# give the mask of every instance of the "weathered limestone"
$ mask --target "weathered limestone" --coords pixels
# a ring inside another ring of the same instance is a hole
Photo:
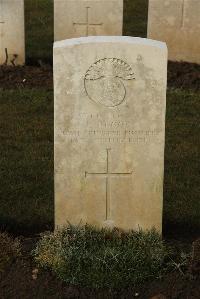
[[[20,65],[24,64],[25,60],[25,48],[24,25],[24,0],[0,0],[0,64]]]
[[[54,37],[55,41],[63,40],[68,38],[72,38],[84,36],[109,35],[122,35],[123,19],[123,0],[54,0]]]
[[[161,231],[162,223],[163,181],[165,129],[165,109],[167,65],[167,49],[164,43],[144,39],[128,37],[88,37],[55,42],[54,47],[55,119],[55,220],[56,226],[65,224],[69,221],[74,224],[85,223],[101,226],[115,226],[126,229],[150,228],[154,226]]]
[[[169,59],[173,61],[184,61],[196,63],[200,63],[200,1],[198,0],[149,0],[148,30],[148,38],[150,38],[166,42],[169,50]]]

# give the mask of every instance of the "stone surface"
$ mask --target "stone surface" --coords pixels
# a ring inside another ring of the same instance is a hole
[[[166,42],[168,47],[169,53],[169,59],[173,61],[183,61],[196,63],[200,63],[200,40],[199,36],[200,32],[200,0],[149,0],[148,28],[148,38],[150,38]]]
[[[123,17],[123,0],[54,0],[54,38],[56,41],[63,40],[68,38],[72,38],[84,36],[94,36],[99,35],[103,36],[110,35],[122,35]]]
[[[88,223],[99,226],[116,226],[123,229],[136,229],[140,227],[144,229],[155,227],[161,231],[162,219],[163,184],[165,115],[167,63],[167,49],[164,43],[137,38],[125,37],[87,37],[58,42],[54,44],[55,124],[55,220],[56,226],[65,224],[69,221],[74,224],[83,223]]]
[[[23,65],[25,61],[25,47],[24,24],[24,0],[0,0],[0,64]]]

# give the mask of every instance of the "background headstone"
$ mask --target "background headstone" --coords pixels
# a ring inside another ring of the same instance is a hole
[[[0,0],[0,64],[17,65],[23,65],[25,61],[25,51],[24,16],[24,0]]]
[[[167,71],[167,49],[164,43],[137,38],[125,37],[88,37],[57,42],[54,45],[55,121],[55,213],[56,226],[70,222],[76,224],[80,222],[103,226],[103,225],[120,227],[126,229],[150,228],[154,226],[160,231],[162,224],[163,177],[164,160],[166,83]]]
[[[79,37],[83,36],[110,35],[122,35],[123,19],[123,0],[54,0],[54,38],[56,41],[63,40],[69,38]]]
[[[166,42],[169,50],[169,59],[173,61],[183,61],[196,63],[200,63],[200,1],[198,0],[149,0],[148,27],[148,38],[154,39]]]

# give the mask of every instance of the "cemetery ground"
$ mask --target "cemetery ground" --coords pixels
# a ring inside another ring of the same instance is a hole
[[[0,298],[148,298],[160,294],[167,298],[188,299],[199,298],[200,290],[200,270],[199,265],[200,249],[195,251],[196,260],[191,258],[192,242],[199,238],[200,225],[199,176],[199,126],[200,66],[193,64],[169,62],[168,75],[165,162],[164,197],[163,238],[172,251],[170,267],[170,271],[162,272],[161,279],[156,279],[155,273],[144,283],[123,288],[110,289],[101,287],[97,291],[95,288],[70,285],[57,278],[55,274],[50,271],[39,268],[33,258],[32,253],[40,239],[40,233],[48,230],[52,231],[54,226],[53,149],[53,82],[51,65],[53,30],[51,26],[52,20],[52,1],[37,1],[27,0],[26,5],[27,39],[27,67],[0,67],[0,125],[1,149],[0,164],[1,178],[0,197],[1,201],[0,212],[0,230],[7,233],[0,233]],[[146,1],[125,1],[125,30],[123,34],[145,36],[147,8]],[[137,18],[127,18],[127,13],[131,14],[134,8],[137,12]],[[143,277],[144,271],[139,274]]]
[[[40,232],[53,229],[53,211],[54,207],[53,180],[53,100],[52,67],[45,65],[41,67],[30,66],[13,68],[2,66],[0,76],[1,92],[0,96],[1,106],[1,152],[5,154],[1,155],[1,184],[0,195],[1,199],[0,220],[1,231],[9,231],[11,235],[18,236],[22,247],[20,251],[17,244],[12,250],[4,247],[1,253],[5,257],[6,248],[8,253],[5,261],[9,264],[4,266],[4,258],[0,258],[0,264],[4,271],[1,275],[0,287],[3,291],[4,298],[17,298],[16,293],[24,298],[28,298],[31,293],[33,297],[40,298],[44,296],[48,298],[72,298],[80,296],[84,298],[99,296],[99,298],[120,298],[132,298],[133,294],[140,292],[140,298],[148,298],[152,295],[160,292],[167,295],[171,298],[198,298],[198,278],[188,279],[188,273],[183,274],[175,267],[171,274],[166,275],[163,280],[147,282],[144,288],[130,288],[112,293],[101,289],[98,293],[93,289],[68,286],[56,278],[51,272],[39,270],[37,275],[37,266],[33,261],[31,250],[35,248]],[[199,235],[200,226],[199,189],[198,149],[199,145],[198,133],[199,89],[199,65],[170,63],[169,67],[167,104],[165,167],[164,198],[164,238],[168,244],[173,244],[175,251],[191,253],[191,244]],[[185,265],[183,260],[183,268],[185,272]]]

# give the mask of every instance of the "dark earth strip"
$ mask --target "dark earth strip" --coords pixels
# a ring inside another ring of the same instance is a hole
[[[50,299],[63,298],[76,298],[125,299],[133,298],[152,299],[200,299],[200,276],[199,274],[192,277],[176,272],[167,275],[163,279],[147,283],[141,287],[131,287],[127,289],[123,289],[110,291],[105,289],[99,290],[70,286],[57,279],[51,272],[40,270],[34,274],[37,267],[34,263],[31,254],[31,250],[36,246],[37,237],[20,237],[22,244],[22,256],[14,260],[4,273],[0,273],[0,299],[27,298],[46,298]],[[40,67],[32,66],[16,67],[0,66],[0,88],[4,89],[43,88],[49,90],[53,90],[53,80],[52,67],[48,65],[41,65]],[[179,63],[169,62],[168,71],[168,88],[174,88],[191,89],[196,91],[200,91],[200,65],[184,63]],[[193,240],[199,236],[199,231],[189,226],[185,227],[176,224],[170,225],[168,222],[164,224],[164,239],[173,244],[181,243],[182,248],[188,248]],[[21,229],[20,234],[23,234]]]
[[[42,63],[40,67],[32,66],[15,67],[7,66],[0,66],[0,88],[6,89],[21,88],[27,87],[30,88],[42,88],[53,89],[53,73],[51,65],[43,65]],[[196,91],[200,90],[200,65],[187,63],[183,62],[180,63],[176,62],[169,62],[168,67],[168,87],[172,88],[176,88],[191,89]]]
[[[146,283],[143,287],[131,287],[127,289],[114,290],[100,289],[97,290],[88,288],[81,288],[77,286],[70,286],[58,279],[50,272],[38,269],[34,263],[30,253],[35,246],[38,238],[21,238],[22,246],[22,256],[13,262],[12,266],[7,269],[4,274],[0,274],[0,298],[15,299],[43,298],[54,299],[62,299],[60,298],[73,299],[77,298],[86,299],[127,299],[131,298],[148,299],[157,299],[161,298],[170,299],[199,299],[200,289],[200,276],[195,276],[191,279],[187,278],[190,276],[185,276],[176,272],[170,274],[164,277],[160,280]]]

